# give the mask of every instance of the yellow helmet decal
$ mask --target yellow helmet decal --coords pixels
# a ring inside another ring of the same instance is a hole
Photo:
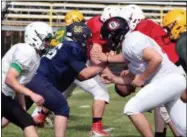
[[[63,27],[59,29],[55,32],[55,35],[53,39],[51,40],[50,45],[54,47],[55,46],[56,46],[63,41],[66,33],[66,27]]]

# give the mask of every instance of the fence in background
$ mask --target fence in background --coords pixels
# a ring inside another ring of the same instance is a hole
[[[53,1],[43,2],[27,2],[23,0],[22,2],[8,2],[6,8],[4,4],[2,7],[7,11],[4,11],[5,15],[5,17],[2,21],[2,33],[1,37],[2,37],[1,55],[3,56],[10,47],[12,45],[16,43],[24,41],[23,40],[23,31],[25,26],[30,23],[34,21],[43,21],[49,24],[54,28],[56,28],[60,27],[64,25],[64,17],[67,12],[73,9],[77,9],[81,11],[84,15],[86,20],[90,18],[95,15],[100,14],[103,10],[104,7],[108,5],[117,5],[122,6],[130,4],[135,4],[140,6],[147,17],[159,23],[161,22],[163,16],[167,11],[176,8],[186,9],[186,2],[110,2],[110,0],[102,0],[102,2],[98,0],[90,0],[88,1],[84,0],[80,0],[78,1],[72,0],[60,2]],[[119,74],[120,71],[125,67],[123,64],[119,64],[115,65],[111,64],[110,66],[114,72]]]
[[[77,9],[81,11],[84,15],[86,20],[94,16],[95,15],[101,14],[101,11],[102,13],[104,7],[108,5],[116,5],[123,6],[129,4],[135,4],[139,5],[142,9],[147,18],[153,19],[155,21],[159,23],[160,23],[164,14],[169,10],[176,8],[185,9],[186,7],[186,2],[114,2],[110,3],[106,2],[100,2],[97,0],[92,0],[85,2],[84,0],[80,1],[68,1],[54,2],[56,1],[48,2],[10,2],[6,5],[8,6],[4,20],[2,22],[2,29],[5,30],[11,30],[18,31],[23,30],[24,27],[31,22],[35,21],[40,20],[44,21],[54,27],[60,27],[64,25],[64,17],[67,12],[73,9]]]

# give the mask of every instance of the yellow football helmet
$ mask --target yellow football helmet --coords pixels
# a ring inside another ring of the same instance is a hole
[[[170,11],[164,16],[164,17],[162,21],[163,27],[169,29],[170,38],[174,40],[177,40],[180,36],[181,33],[185,31],[186,31],[186,10],[179,9],[175,9]]]
[[[84,20],[84,17],[82,13],[78,10],[71,10],[73,11],[69,11],[65,16],[65,21],[66,25],[69,25],[75,22],[80,22]]]

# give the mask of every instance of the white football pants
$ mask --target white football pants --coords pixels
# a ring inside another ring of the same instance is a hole
[[[99,75],[96,76],[90,79],[83,81],[75,80],[63,93],[63,94],[67,99],[70,96],[76,86],[80,87],[82,89],[86,92],[90,93],[94,98],[94,100],[102,100],[106,102],[107,103],[109,103],[109,96],[108,91],[106,86],[101,82],[100,77]]]
[[[184,75],[176,73],[172,73],[167,75],[148,84],[144,87],[138,91],[138,93],[128,101],[124,109],[124,114],[129,115],[133,115],[138,113],[142,113],[146,111],[152,110],[154,108],[158,106],[165,105],[170,117],[173,122],[175,126],[175,127],[180,134],[186,137],[186,104],[181,101],[180,98],[181,93],[186,89],[186,80]]]

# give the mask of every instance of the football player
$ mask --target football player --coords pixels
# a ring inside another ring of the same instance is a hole
[[[148,19],[145,17],[143,12],[139,6],[135,5],[129,5],[124,7],[123,7],[119,14],[120,17],[122,17],[127,20],[131,30],[134,31],[139,31],[144,34],[150,37],[156,41],[157,43],[167,55],[171,61],[177,65],[178,66],[181,64],[179,60],[178,61],[178,56],[175,50],[176,42],[172,42],[169,38],[167,34],[161,26],[150,19]],[[164,122],[161,118],[167,119],[170,117],[165,115],[168,113],[165,111],[162,112],[163,111],[161,110],[166,110],[161,108],[156,108],[155,111],[155,126],[156,128],[155,137],[166,137],[166,129],[168,128],[164,128]],[[169,125],[173,132],[175,136],[179,136],[179,135],[174,128],[171,120],[166,120],[165,122]],[[116,88],[118,91],[123,88],[121,85],[116,85]],[[162,111],[160,112],[162,113],[158,112],[156,111]],[[161,113],[163,115],[160,116]]]
[[[102,83],[99,76],[95,77],[85,81],[81,82],[79,80],[75,80],[69,88],[65,91],[63,93],[66,97],[70,95],[73,90],[76,86],[76,85],[83,89],[85,91],[91,94],[94,98],[94,102],[92,106],[92,110],[93,114],[92,123],[91,134],[98,136],[107,136],[110,134],[103,130],[102,118],[104,113],[105,105],[107,103],[109,103],[109,96],[107,90],[107,89],[103,83],[102,85]],[[100,16],[96,16],[88,20],[87,24],[90,29],[92,33],[92,37],[89,40],[89,42],[87,48],[87,55],[92,61],[94,60],[98,65],[98,61],[93,58],[95,57],[90,56],[92,51],[97,50],[102,51],[102,50],[106,51],[107,46],[101,46],[104,45],[105,41],[100,38],[100,29],[103,23],[102,21],[106,20],[112,16],[117,16],[117,15],[119,11],[119,7],[117,6],[110,6],[105,8],[103,14]],[[84,18],[81,12],[77,11],[78,10],[74,10],[69,12],[68,12],[66,16],[65,17],[65,22],[67,25],[72,23],[75,22],[80,22],[78,21],[84,22]],[[41,123],[43,125],[44,120],[46,117],[46,113],[48,113],[48,110],[44,109],[40,111],[39,112],[38,109],[33,113],[34,118],[37,123]],[[63,32],[65,32],[65,28],[60,28],[56,33],[57,39],[56,37],[57,40],[52,41],[52,45],[55,45],[63,41],[63,34],[67,34]],[[91,65],[89,60],[87,65]]]
[[[126,62],[128,66],[130,72],[134,76],[133,80],[130,80],[125,77],[121,77],[105,75],[104,77],[113,82],[124,85],[129,85],[130,82],[133,87],[142,87],[136,95],[128,101],[124,109],[124,113],[129,117],[135,126],[142,135],[146,137],[152,137],[154,136],[152,132],[151,127],[145,116],[144,117],[143,112],[151,110],[156,107],[164,104],[176,128],[181,135],[186,136],[186,123],[184,122],[186,119],[186,107],[184,103],[180,100],[180,94],[185,90],[186,86],[185,72],[171,62],[166,55],[155,41],[151,38],[137,31],[131,32],[126,20],[120,17],[115,17],[106,21],[101,29],[102,37],[107,40],[111,40],[115,42],[116,47],[120,47],[122,44],[122,53],[117,56],[105,56],[105,60],[103,59],[104,55],[99,54],[95,53],[95,57],[105,62]],[[172,78],[175,77],[175,79]]]
[[[24,110],[25,106],[24,99],[24,95],[29,97],[38,105],[42,105],[45,101],[43,97],[29,89],[24,86],[26,83],[30,82],[40,63],[40,58],[42,51],[44,51],[46,47],[50,41],[52,34],[52,28],[48,24],[41,22],[34,22],[30,24],[25,28],[24,38],[25,43],[19,43],[13,46],[5,55],[2,59],[2,94],[1,92],[2,106],[1,110],[2,112],[2,116],[18,126],[24,131],[24,136],[27,137],[34,137],[32,136],[38,137],[38,134],[34,126],[35,125],[33,121],[31,116]],[[14,95],[17,94],[19,103],[12,99],[16,96]]]
[[[30,89],[43,96],[45,100],[44,106],[50,110],[55,113],[54,123],[55,137],[60,137],[58,136],[64,137],[66,129],[67,124],[67,120],[69,116],[69,107],[67,101],[61,93],[65,89],[70,86],[70,85],[76,78],[82,81],[90,78],[96,75],[102,71],[106,64],[101,63],[96,66],[86,66],[86,46],[88,38],[91,36],[91,32],[85,24],[80,22],[76,22],[66,27],[66,35],[64,41],[57,46],[52,50],[49,51],[48,54],[42,57],[40,66],[36,74],[28,85],[26,86]]]
[[[179,61],[180,61],[182,66],[186,73],[187,65],[186,48],[186,35],[187,37],[186,28],[186,10],[181,10],[175,9],[170,11],[164,16],[163,20],[163,24],[162,22],[164,28],[166,29],[169,36],[171,40],[176,41],[177,41],[176,50],[176,51],[179,56]],[[181,96],[181,99],[185,102],[187,102],[187,91],[185,90]],[[169,46],[168,48],[170,48]]]

